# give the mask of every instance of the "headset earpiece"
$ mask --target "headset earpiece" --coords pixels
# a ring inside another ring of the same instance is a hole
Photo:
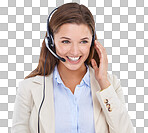
[[[50,34],[49,38],[50,42],[49,40],[50,44],[51,45],[49,46],[54,47],[54,41],[53,36],[54,35]]]
[[[47,43],[46,46],[47,44],[50,48],[53,47],[54,47],[54,43],[53,36],[50,34],[49,36],[45,37],[45,43]]]

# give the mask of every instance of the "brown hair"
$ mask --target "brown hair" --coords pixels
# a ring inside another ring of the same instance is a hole
[[[54,36],[55,33],[57,33],[60,26],[66,23],[67,23],[86,24],[92,31],[93,33],[91,34],[95,34],[95,39],[96,41],[97,37],[94,31],[95,31],[95,24],[93,16],[87,7],[83,5],[79,5],[78,3],[66,3],[59,7],[53,14],[51,18],[49,23],[50,29]],[[39,62],[37,68],[31,72],[28,76],[25,77],[25,79],[39,75],[44,76],[44,67],[45,59],[48,51],[48,53],[46,64],[45,75],[47,76],[53,72],[55,66],[59,63],[59,59],[53,56],[47,48],[45,44],[45,39],[44,37],[40,54]],[[99,57],[93,45],[93,46],[91,46],[89,55],[85,62],[86,64],[91,66],[92,67],[91,63],[91,59],[94,58],[99,66],[100,61]],[[51,49],[54,51],[55,51],[55,49]],[[46,35],[47,37],[47,33],[46,31]]]

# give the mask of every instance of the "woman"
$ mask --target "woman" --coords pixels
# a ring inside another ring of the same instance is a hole
[[[19,87],[17,93],[13,117],[12,133],[37,133],[38,129],[38,112],[41,104],[43,93],[44,62],[48,52],[45,72],[46,76],[45,79],[46,83],[45,88],[45,99],[40,112],[40,129],[41,133],[117,133],[132,133],[134,132],[132,124],[125,106],[125,102],[121,86],[116,76],[107,73],[108,63],[106,51],[104,47],[97,41],[97,37],[95,33],[95,23],[93,17],[88,8],[83,5],[80,5],[76,3],[68,3],[59,7],[54,13],[49,23],[54,39],[55,46],[52,50],[58,55],[66,60],[65,62],[58,59],[50,53],[45,44],[45,39],[43,40],[38,67],[23,80],[19,83]],[[93,43],[93,35],[95,35],[95,40]]]

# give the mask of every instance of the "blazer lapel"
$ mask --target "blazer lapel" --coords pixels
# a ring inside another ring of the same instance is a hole
[[[96,93],[96,92],[101,90],[98,82],[95,78],[95,75],[94,70],[90,65],[89,68],[90,72],[90,76],[91,90],[93,103],[94,115],[95,129],[96,133],[100,131],[96,131],[98,130],[97,126],[98,128],[98,121],[101,109],[101,106],[97,98]]]
[[[43,129],[45,132],[46,133],[52,132],[53,133],[55,132],[55,122],[54,109],[54,105],[53,88],[53,73],[49,74],[51,75],[45,76],[45,97],[42,107],[40,111],[40,125],[42,125]],[[32,88],[34,101],[36,105],[38,110],[39,110],[40,105],[42,101],[43,96],[44,82],[44,76],[36,76],[33,81],[33,82],[37,83],[37,86]]]

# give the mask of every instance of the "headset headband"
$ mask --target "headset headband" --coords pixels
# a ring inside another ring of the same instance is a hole
[[[54,42],[53,39],[53,38],[54,37],[50,37],[52,32],[51,32],[50,28],[51,29],[49,25],[49,20],[54,11],[58,9],[58,7],[54,9],[49,15],[47,21],[47,38],[49,38],[49,36],[51,40],[52,38],[52,42]],[[94,45],[95,36],[95,32],[92,27],[93,34],[92,39],[92,45]],[[52,44],[53,46],[55,45],[53,44]]]
[[[52,11],[48,17],[47,22],[47,37],[49,37],[51,32],[50,29],[49,24],[49,20],[53,12],[58,9],[58,7],[56,8]]]

